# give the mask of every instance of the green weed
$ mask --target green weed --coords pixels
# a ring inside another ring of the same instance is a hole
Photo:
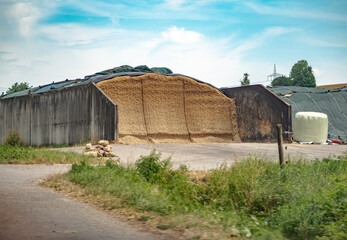
[[[4,144],[12,146],[23,146],[24,144],[23,139],[22,139],[17,131],[13,129],[9,130],[6,136],[6,138]]]
[[[290,162],[282,169],[276,163],[255,157],[251,157],[229,167],[223,166],[215,170],[203,173],[203,177],[199,180],[193,179],[185,167],[173,171],[170,159],[160,160],[160,155],[154,151],[148,156],[143,156],[136,162],[135,167],[124,167],[108,161],[105,166],[92,167],[84,162],[73,165],[72,169],[66,176],[73,182],[82,186],[89,194],[109,196],[113,196],[123,206],[131,206],[142,212],[150,212],[173,217],[182,216],[181,221],[160,225],[173,227],[183,225],[189,228],[195,228],[208,229],[214,226],[221,226],[222,230],[230,236],[235,236],[243,238],[266,239],[346,239],[347,193],[347,154],[342,155],[335,158],[312,161],[301,160],[296,162]],[[184,220],[184,216],[193,216],[191,220]],[[141,221],[146,221],[144,217]]]
[[[0,145],[0,164],[54,164],[61,163],[59,164],[72,163],[78,163],[82,161],[89,163],[98,163],[101,161],[92,157],[79,154],[78,153],[68,152],[52,151],[45,148],[30,147],[5,145]]]

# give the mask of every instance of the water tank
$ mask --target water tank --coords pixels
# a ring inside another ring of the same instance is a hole
[[[294,120],[294,140],[300,142],[308,142],[321,143],[325,143],[327,139],[328,129],[328,117],[326,114],[317,112],[296,112]]]

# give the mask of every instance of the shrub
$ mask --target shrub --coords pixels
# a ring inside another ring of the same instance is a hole
[[[17,131],[13,129],[9,130],[6,136],[6,139],[4,143],[8,145],[15,146],[23,146],[24,144],[24,143],[23,139],[22,139]]]
[[[154,149],[150,154],[149,156],[141,156],[139,160],[137,160],[135,164],[136,168],[136,169],[146,180],[147,181],[151,183],[164,183],[166,179],[170,174],[170,169],[172,165],[171,163],[171,159],[169,158],[161,161],[160,159],[161,153],[156,153]]]

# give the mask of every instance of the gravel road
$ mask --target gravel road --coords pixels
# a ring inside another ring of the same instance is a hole
[[[106,214],[98,211],[87,205],[79,202],[74,201],[60,194],[47,189],[42,188],[37,185],[37,179],[42,178],[54,173],[61,173],[69,170],[71,166],[65,165],[54,165],[50,166],[40,165],[32,165],[28,166],[16,165],[0,165],[0,240],[44,240],[57,239],[89,240],[106,239],[129,240],[147,240],[162,239],[158,236],[141,232],[124,223],[118,221]]]

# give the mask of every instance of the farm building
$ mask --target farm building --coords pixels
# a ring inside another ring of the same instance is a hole
[[[99,139],[115,140],[121,143],[129,144],[136,143],[181,143],[194,142],[198,143],[254,141],[275,141],[277,135],[274,131],[276,124],[281,123],[285,130],[291,130],[291,106],[260,85],[231,89],[220,90],[208,84],[193,78],[178,74],[173,74],[169,68],[157,68],[121,66],[88,76],[83,79],[69,80],[50,84],[2,96],[0,103],[0,142],[4,143],[7,133],[12,129],[16,130],[27,145],[73,144],[88,141],[95,141]],[[286,132],[283,137],[288,140],[289,136]]]

